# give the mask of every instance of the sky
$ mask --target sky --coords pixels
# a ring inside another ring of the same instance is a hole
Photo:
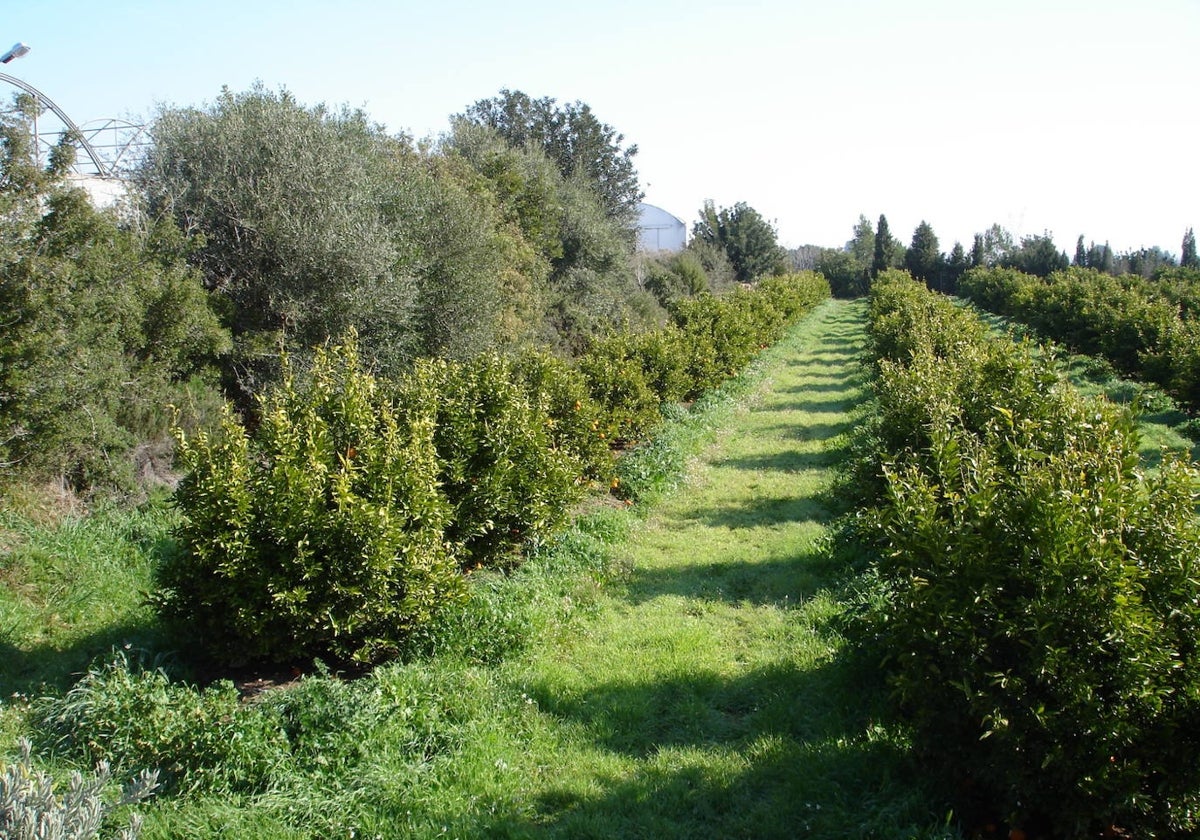
[[[647,199],[691,224],[706,199],[723,208],[745,201],[776,226],[781,244],[841,246],[858,220],[886,214],[892,234],[906,245],[920,221],[931,224],[944,251],[997,223],[1019,238],[1048,232],[1071,255],[1078,235],[1121,251],[1157,245],[1178,256],[1184,232],[1200,224],[1200,100],[1200,0],[740,0],[613,0],[586,4],[540,0],[391,2],[280,0],[49,2],[29,0],[0,11],[0,50],[20,40],[32,51],[0,69],[39,89],[80,124],[102,118],[150,119],[161,106],[204,106],[225,87],[242,92],[259,80],[270,89],[287,88],[301,103],[356,106],[392,132],[433,139],[448,129],[450,116],[506,88],[565,102],[582,101],[639,149],[635,161]]]

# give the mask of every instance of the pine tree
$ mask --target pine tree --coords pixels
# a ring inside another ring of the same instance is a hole
[[[1074,260],[1074,265],[1078,267],[1088,267],[1087,250],[1084,243],[1084,238],[1081,234],[1078,238],[1077,243]]]
[[[923,281],[932,288],[938,288],[940,270],[942,259],[937,238],[930,224],[923,220],[914,231],[911,245],[905,255],[904,265],[915,278]]]

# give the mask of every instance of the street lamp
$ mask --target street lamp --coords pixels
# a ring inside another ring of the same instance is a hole
[[[39,105],[47,107],[59,118],[76,139],[79,145],[88,156],[102,178],[113,177],[110,169],[99,156],[95,149],[80,129],[62,109],[35,87],[9,74],[0,72],[0,81],[10,84],[33,96]],[[28,45],[18,42],[0,57],[0,63],[6,64],[29,53],[31,49]],[[38,148],[35,142],[34,148],[36,156]],[[34,133],[37,133],[35,116]]]
[[[18,42],[0,57],[0,63],[6,64],[15,59],[23,57],[30,52],[31,47],[23,43]]]

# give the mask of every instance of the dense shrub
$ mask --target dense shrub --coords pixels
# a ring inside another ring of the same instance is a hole
[[[616,332],[594,341],[578,361],[591,386],[593,396],[605,413],[600,426],[606,437],[620,442],[639,439],[658,422],[662,404],[693,400],[740,371],[765,346],[779,340],[785,328],[829,295],[829,285],[819,274],[807,273],[766,278],[753,288],[741,288],[721,297],[705,294],[677,299],[671,305],[672,324],[652,333]]]
[[[430,394],[436,394],[433,438],[438,460],[438,483],[452,510],[444,531],[446,539],[460,550],[463,566],[514,565],[518,550],[525,544],[541,540],[561,526],[586,488],[583,476],[587,468],[574,449],[557,445],[547,393],[528,387],[510,361],[493,354],[483,354],[465,363],[442,360],[420,360],[399,387],[399,400],[408,406]]]
[[[1200,358],[1197,354],[1199,327],[1195,321],[1196,288],[1194,279],[1185,272],[1152,281],[1133,275],[1114,277],[1092,269],[1073,268],[1055,272],[1044,278],[1029,276],[1013,269],[973,269],[966,273],[959,291],[980,307],[1027,324],[1046,337],[1065,344],[1077,352],[1101,356],[1119,370],[1162,386],[1181,402],[1194,409],[1200,406]]]
[[[532,351],[515,360],[487,352],[463,362],[441,359],[418,359],[402,379],[385,387],[360,369],[355,343],[317,352],[313,368],[302,377],[284,356],[282,384],[262,398],[252,434],[227,415],[220,434],[178,434],[181,459],[188,472],[176,495],[185,523],[177,531],[180,551],[161,566],[156,601],[162,614],[216,659],[289,661],[316,656],[377,662],[429,644],[438,611],[463,590],[462,569],[517,566],[521,551],[544,541],[562,526],[589,485],[612,477],[611,447],[638,441],[659,422],[663,405],[693,398],[741,368],[760,347],[778,338],[784,326],[828,294],[828,285],[815,274],[777,280],[723,299],[696,299],[696,318],[646,334],[624,330],[596,340],[574,366]]]
[[[282,661],[322,654],[373,662],[393,655],[404,638],[458,592],[461,584],[443,537],[453,511],[438,487],[439,459],[433,442],[440,394],[434,390],[409,389],[402,410],[360,366],[353,342],[318,353],[312,370],[305,380],[285,365],[284,383],[262,401],[260,423],[251,435],[228,416],[219,435],[180,436],[181,458],[188,472],[176,495],[185,519],[177,534],[182,551],[161,569],[159,606],[168,621],[185,623],[202,650],[227,662],[266,658]]]
[[[607,482],[611,477],[613,466],[612,448],[598,433],[603,410],[591,396],[588,381],[578,366],[542,350],[528,350],[515,360],[515,371],[531,394],[539,394],[549,416],[549,434],[555,446],[569,453],[581,465],[583,477],[590,481]]]
[[[576,361],[587,382],[592,399],[600,406],[602,411],[597,430],[598,436],[613,445],[643,437],[659,421],[661,400],[652,388],[649,375],[643,360],[635,350],[636,334],[624,330],[591,342],[588,350]]]
[[[1139,472],[1135,426],[1129,415],[1102,401],[1083,398],[1061,383],[1049,363],[1026,348],[985,339],[978,328],[965,330],[952,305],[896,277],[877,285],[878,347],[894,353],[877,365],[883,494],[860,534],[879,548],[878,569],[887,591],[870,622],[898,697],[915,724],[920,747],[948,774],[1018,824],[1043,820],[1058,837],[1079,837],[1117,825],[1141,835],[1194,832],[1200,803],[1199,677],[1194,654],[1200,619],[1200,538],[1195,506],[1200,494],[1200,475],[1193,466],[1171,462],[1151,481]]]
[[[165,222],[140,226],[119,224],[116,216],[93,209],[83,191],[59,188],[43,199],[45,212],[11,253],[0,257],[0,398],[0,472],[35,481],[58,478],[74,490],[112,489],[129,492],[135,484],[133,450],[144,441],[169,440],[170,413],[165,407],[172,402],[185,408],[219,402],[204,392],[216,389],[203,376],[230,341],[209,305],[198,275],[183,262],[186,248],[178,231]]]

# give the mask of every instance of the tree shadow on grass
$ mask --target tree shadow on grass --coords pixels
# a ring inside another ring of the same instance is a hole
[[[678,516],[677,521],[681,524],[701,523],[709,528],[725,528],[733,530],[760,528],[789,523],[812,522],[823,523],[829,519],[829,511],[823,497],[814,495],[764,495],[736,502],[725,503],[714,506],[694,508]]]
[[[817,443],[831,440],[852,431],[857,423],[851,420],[844,420],[839,422],[829,423],[782,423],[775,425],[758,427],[763,431],[772,431],[786,439]],[[830,410],[823,412],[812,412],[829,414],[844,415],[845,412]]]
[[[856,357],[856,353],[827,353],[820,356],[811,356],[798,360],[785,363],[791,367],[797,367],[844,368],[848,361]]]
[[[533,814],[501,813],[486,826],[489,836],[618,837],[820,837],[824,838],[933,836],[937,810],[917,780],[901,745],[876,724],[885,711],[878,679],[861,664],[840,656],[808,669],[782,662],[754,669],[734,678],[708,672],[679,674],[648,682],[617,679],[583,694],[563,697],[535,686],[532,695],[544,711],[583,727],[598,748],[639,761],[634,773],[598,779],[583,787],[563,780],[539,796]]]
[[[714,462],[713,466],[720,468],[725,467],[756,472],[767,472],[794,473],[810,470],[823,470],[836,465],[845,459],[849,450],[845,445],[808,452],[789,450],[776,453],[727,458]],[[830,430],[837,424],[826,424]]]
[[[627,586],[627,597],[633,604],[642,603],[666,596],[735,604],[770,605],[781,607],[799,606],[818,592],[828,588],[831,576],[836,570],[836,564],[823,551],[810,556],[779,556],[732,562],[726,561],[694,565],[683,570],[653,569],[638,570],[630,575]]]
[[[679,673],[651,681],[617,678],[581,694],[563,696],[562,692],[533,685],[529,691],[542,711],[583,726],[596,744],[615,753],[645,759],[666,748],[693,746],[712,747],[727,744],[742,746],[764,735],[777,735],[800,741],[813,741],[843,735],[865,726],[868,715],[844,702],[845,697],[858,695],[859,689],[843,661],[835,660],[814,668],[799,668],[783,655],[778,663],[750,670],[734,678],[711,672]]]
[[[143,620],[130,620],[103,627],[61,644],[21,644],[9,639],[0,639],[0,697],[9,697],[15,694],[30,696],[69,688],[98,659],[119,648],[146,650],[161,650],[166,641],[164,633],[153,619],[149,617]]]
[[[849,376],[841,377],[830,377],[812,377],[823,381],[810,382],[779,390],[777,393],[792,394],[833,393],[844,394],[853,387],[853,377]]]

